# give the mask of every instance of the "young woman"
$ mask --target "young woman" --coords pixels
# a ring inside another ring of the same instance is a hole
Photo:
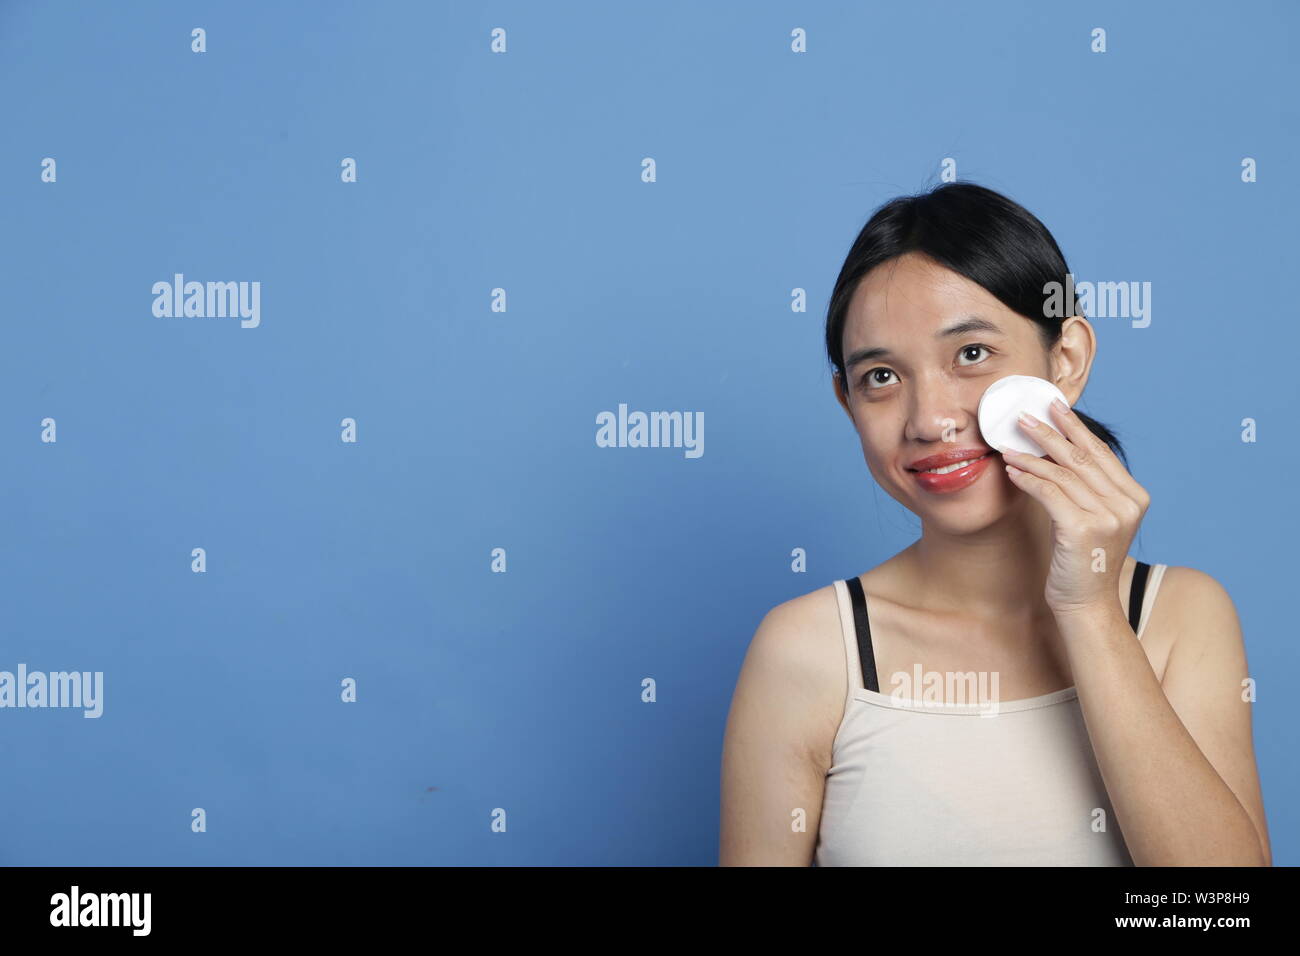
[[[1096,352],[1094,329],[1072,301],[1064,311],[1047,308],[1049,283],[1066,286],[1067,263],[1045,225],[1018,204],[984,187],[961,183],[894,200],[874,213],[851,248],[831,296],[825,335],[837,399],[855,429],[874,481],[921,519],[921,538],[877,567],[776,606],[765,615],[748,649],[731,704],[724,744],[720,862],[730,865],[1272,865],[1254,754],[1247,663],[1234,604],[1216,579],[1195,569],[1138,562],[1127,552],[1150,501],[1111,431],[1080,412],[1056,408],[1051,425],[1029,421],[1020,427],[1048,453],[1044,458],[988,447],[975,413],[988,385],[1013,373],[1048,379],[1075,404],[1083,393]],[[974,702],[950,699],[972,674],[997,691]]]

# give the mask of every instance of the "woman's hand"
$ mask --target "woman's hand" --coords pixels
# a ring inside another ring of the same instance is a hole
[[[1055,614],[1101,609],[1119,603],[1118,579],[1130,546],[1151,499],[1105,443],[1092,433],[1074,413],[1057,399],[1051,407],[1060,433],[1031,417],[1032,425],[1021,418],[1021,426],[1052,459],[1001,449],[1011,481],[1042,504],[1052,519],[1053,553],[1045,590],[1046,603]]]

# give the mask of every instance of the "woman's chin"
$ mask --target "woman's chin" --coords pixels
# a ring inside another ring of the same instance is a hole
[[[1006,480],[1005,487],[986,480],[952,493],[935,493],[915,488],[904,504],[928,526],[945,533],[956,535],[976,533],[993,526],[1017,513],[1025,496]],[[986,479],[1000,476],[988,475]]]

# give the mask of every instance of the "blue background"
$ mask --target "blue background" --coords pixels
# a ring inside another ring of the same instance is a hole
[[[852,426],[834,401],[821,338],[826,302],[850,241],[880,202],[936,183],[943,157],[956,158],[959,177],[1008,193],[1052,228],[1078,280],[1151,281],[1152,325],[1097,318],[1100,353],[1081,408],[1117,429],[1153,502],[1133,553],[1214,574],[1236,600],[1258,689],[1256,744],[1276,864],[1300,863],[1295,684],[1296,305],[1297,6],[1287,3],[895,3],[0,3],[0,247],[5,275],[0,416],[5,616],[0,669],[104,671],[106,711],[0,710],[0,863],[20,864],[716,864],[721,741],[734,680],[753,630],[770,606],[872,567],[915,540],[920,524],[872,483]],[[705,412],[705,453],[595,447],[595,414],[628,407]],[[262,322],[153,317],[151,285],[179,272],[194,280],[262,282]],[[357,678],[359,702],[341,704],[339,682]],[[1090,53],[1092,27],[1108,30],[1108,53]],[[357,158],[358,183],[340,182],[341,158]],[[1242,157],[1258,160],[1259,182],[1240,182]],[[358,443],[339,441],[342,418],[358,420]],[[507,29],[508,54],[489,52],[494,27]],[[508,549],[508,574],[489,570],[494,547]],[[58,160],[58,183],[39,181],[45,156]],[[57,444],[39,441],[44,417],[58,420]],[[207,810],[207,833],[190,832],[191,808]],[[807,573],[791,573],[791,549],[808,550]],[[508,810],[508,833],[490,832],[494,807]],[[793,28],[808,31],[808,53],[790,52]],[[190,52],[193,27],[207,29],[207,53]],[[189,570],[193,547],[207,549],[207,573]],[[1239,440],[1245,417],[1258,420],[1258,443]],[[658,182],[640,181],[644,156],[656,158]],[[657,703],[640,701],[645,676],[657,679]],[[807,312],[791,311],[794,288],[808,290]],[[496,287],[507,289],[508,312],[489,308]]]

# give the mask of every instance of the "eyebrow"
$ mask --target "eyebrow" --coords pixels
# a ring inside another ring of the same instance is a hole
[[[997,325],[979,316],[972,315],[964,318],[936,332],[935,339],[941,339],[954,337],[977,331],[988,332],[999,335],[1005,334]],[[858,349],[848,357],[845,363],[845,370],[847,371],[862,362],[892,355],[889,349],[881,347]]]

